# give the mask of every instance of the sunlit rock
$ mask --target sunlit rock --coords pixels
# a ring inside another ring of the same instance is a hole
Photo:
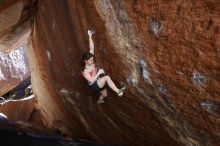
[[[22,46],[18,49],[14,50],[10,52],[0,52],[0,85],[1,83],[0,95],[4,95],[4,94],[12,89],[29,76],[30,76],[29,67],[26,55],[25,46],[26,45]]]
[[[0,120],[4,120],[8,118],[7,117],[5,114],[1,113],[0,114]]]

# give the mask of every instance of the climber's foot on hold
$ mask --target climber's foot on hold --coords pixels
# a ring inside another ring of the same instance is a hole
[[[126,89],[126,86],[123,86],[123,87],[119,89],[119,91],[118,96],[121,97],[122,97]]]
[[[98,99],[100,100],[96,100],[98,101],[96,102],[98,105],[104,103],[104,100],[102,99]]]

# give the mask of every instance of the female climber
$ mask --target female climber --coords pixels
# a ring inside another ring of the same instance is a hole
[[[87,80],[89,88],[94,91],[100,93],[99,99],[97,100],[97,104],[105,103],[104,102],[104,98],[107,97],[107,92],[106,87],[105,89],[106,84],[115,92],[117,93],[120,98],[123,94],[125,90],[125,87],[120,88],[122,89],[117,88],[113,81],[111,79],[108,75],[105,75],[105,73],[103,69],[100,69],[98,70],[94,63],[93,57],[94,55],[94,44],[92,38],[93,32],[89,30],[88,31],[89,41],[89,45],[90,51],[88,52],[86,52],[82,55],[80,63],[81,68],[81,72],[85,79]]]

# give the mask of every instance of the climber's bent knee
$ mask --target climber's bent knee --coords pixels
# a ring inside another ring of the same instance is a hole
[[[105,87],[105,86],[109,77],[108,75],[107,75],[103,77],[98,79],[97,82],[97,83],[100,89],[101,88]]]

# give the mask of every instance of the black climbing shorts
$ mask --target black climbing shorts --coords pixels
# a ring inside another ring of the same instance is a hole
[[[97,85],[97,81],[96,81],[91,85],[87,85],[90,87],[88,88],[96,92],[99,92],[105,89],[105,85],[103,88],[99,88],[98,83]]]

